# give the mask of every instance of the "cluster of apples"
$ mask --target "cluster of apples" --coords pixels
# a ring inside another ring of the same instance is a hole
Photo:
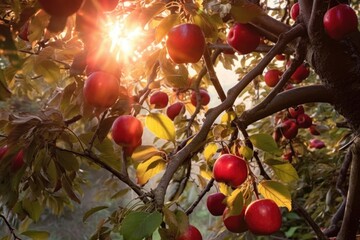
[[[17,152],[15,156],[13,156],[11,160],[10,169],[12,172],[16,172],[22,168],[24,164],[24,159],[23,161],[24,156],[24,152],[25,151],[21,150]],[[3,145],[5,146],[0,147],[0,159],[1,161],[4,157],[5,158],[9,151],[9,147],[7,145]]]
[[[207,207],[210,213],[215,216],[222,216],[224,226],[230,231],[236,233],[241,233],[248,230],[257,235],[269,235],[275,233],[280,229],[282,222],[282,218],[280,210],[276,203],[270,199],[258,199],[252,202],[247,206],[243,206],[241,213],[238,215],[230,215],[229,208],[226,203],[226,196],[222,193],[213,193],[207,197]],[[237,188],[243,184],[248,177],[248,165],[244,158],[231,154],[222,154],[215,162],[213,168],[213,176],[216,181],[224,183],[233,188]]]
[[[335,40],[340,40],[344,38],[353,32],[357,31],[358,21],[356,13],[349,5],[345,4],[339,4],[329,9],[328,9],[323,18],[323,24],[325,31],[329,37]],[[290,15],[293,20],[296,20],[300,12],[300,8],[299,3],[295,3],[290,10]]]

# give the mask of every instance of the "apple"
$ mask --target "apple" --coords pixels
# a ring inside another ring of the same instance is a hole
[[[5,145],[1,147],[0,150],[0,160],[3,158],[8,151],[9,149],[7,145]]]
[[[22,167],[24,164],[24,159],[23,161],[24,154],[23,150],[20,150],[15,156],[12,160],[11,163],[11,171],[15,172],[22,168]]]
[[[176,240],[202,240],[202,236],[200,232],[195,226],[191,225],[189,225],[188,229],[182,234],[178,237],[177,236]]]
[[[321,149],[325,147],[325,143],[322,141],[318,139],[311,139],[310,142],[309,146],[310,148]]]
[[[136,149],[138,147],[142,145],[142,139],[140,139],[140,141],[134,145],[126,146],[123,147],[123,150],[126,156],[131,156]]]
[[[349,5],[345,4],[340,4],[333,7],[326,12],[323,18],[323,22],[324,28],[329,37],[335,40],[341,40],[347,35],[353,32],[357,31],[358,21],[357,15],[353,9]]]
[[[266,85],[270,87],[275,87],[279,81],[282,74],[283,74],[282,71],[276,69],[273,69],[269,70],[265,73],[264,78]]]
[[[288,152],[282,155],[282,159],[286,160],[290,162],[291,162],[293,157],[293,153],[291,151],[289,152]]]
[[[200,27],[194,24],[184,23],[186,24],[182,24],[172,27],[168,33],[166,43],[166,48],[168,53],[170,57],[173,62],[178,64],[185,63],[195,63],[199,61],[203,54],[205,49],[205,43],[206,45],[204,34]]]
[[[200,105],[205,106],[210,102],[210,96],[206,90],[202,89],[199,90],[200,100]],[[197,96],[196,91],[193,91],[191,97],[191,101],[192,105],[196,107],[197,105]]]
[[[283,61],[286,59],[285,55],[283,54],[278,54],[275,56],[276,60]]]
[[[291,83],[295,83],[296,84],[300,83],[309,76],[310,72],[309,68],[303,63],[298,67],[292,75],[290,81]],[[287,67],[287,68],[291,65],[291,61],[288,61],[286,65]]]
[[[118,4],[119,2],[119,0],[98,0],[98,4],[99,3],[102,10],[105,11],[109,12],[114,10]]]
[[[312,118],[310,118],[307,114],[303,113],[305,114],[301,114],[297,116],[296,121],[299,128],[309,128],[312,124]]]
[[[290,15],[293,20],[296,21],[297,18],[300,12],[300,7],[299,3],[295,3],[291,8],[290,11]]]
[[[167,116],[172,120],[174,120],[176,116],[178,116],[185,107],[184,103],[180,102],[177,102],[173,104],[168,107],[166,111]]]
[[[280,210],[276,203],[270,199],[259,199],[252,202],[246,209],[244,218],[249,230],[253,233],[257,235],[268,235],[272,234],[276,232],[280,229],[282,222],[282,218]]]
[[[42,9],[50,15],[52,16],[61,17],[67,17],[75,13],[79,10],[83,3],[83,0],[38,0],[39,3]]]
[[[313,135],[320,135],[320,131],[317,129],[317,125],[313,124],[309,127],[309,132]]]
[[[223,213],[227,205],[223,202],[226,197],[224,194],[219,192],[220,193],[216,193],[210,194],[207,198],[207,203],[206,201],[207,208],[212,215],[217,216],[221,216]]]
[[[282,134],[280,129],[279,128],[275,128],[274,132],[273,133],[273,139],[277,142],[279,142],[281,140]]]
[[[111,74],[104,72],[98,71],[100,72],[95,72],[90,75],[85,81],[83,89],[83,94],[86,102],[90,105],[94,107],[103,108],[109,108],[115,103],[118,98],[119,92],[120,87],[119,80]]]
[[[236,23],[233,27],[231,27],[227,36],[227,40],[228,44],[241,54],[246,54],[254,51],[258,46],[260,42],[260,35],[255,31],[251,25],[247,24]]]
[[[223,215],[223,222],[225,227],[231,232],[238,233],[242,233],[248,230],[248,228],[244,218],[245,211],[246,207],[244,206],[240,214],[238,215],[236,215],[228,216],[228,213],[229,209],[227,208],[224,210]]]
[[[288,110],[291,117],[295,119],[301,114],[304,114],[304,107],[301,105],[297,105],[299,106],[292,107],[291,106]]]
[[[218,182],[223,182],[235,188],[239,186],[247,179],[248,175],[248,169],[247,162],[242,158],[235,155],[229,154],[222,154],[215,162],[213,168],[213,173],[214,179]]]
[[[281,123],[280,126],[281,132],[286,139],[291,139],[295,138],[298,132],[298,127],[295,121],[288,119]]]
[[[116,119],[113,123],[111,133],[113,139],[118,145],[123,146],[129,147],[130,146],[136,146],[141,140],[143,132],[143,127],[141,122],[136,117],[129,115],[123,115],[116,118]]]
[[[165,108],[168,104],[169,99],[167,94],[161,91],[158,91],[154,93],[150,96],[150,104],[154,105],[155,108]]]

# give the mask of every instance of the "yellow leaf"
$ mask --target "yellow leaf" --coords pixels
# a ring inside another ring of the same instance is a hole
[[[201,168],[200,173],[200,175],[204,178],[208,180],[210,180],[212,177],[212,172],[210,171],[202,170]]]
[[[229,196],[231,193],[229,189],[228,185],[227,185],[224,183],[218,183],[219,189],[220,192],[227,196]]]
[[[204,157],[207,162],[209,162],[213,157],[216,153],[218,149],[218,148],[217,144],[212,142],[213,143],[210,143],[205,147],[204,152]]]
[[[156,155],[159,155],[160,153],[160,151],[156,148],[152,146],[146,145],[141,146],[137,147],[133,154],[132,153],[132,158],[134,162],[141,162],[146,160]]]
[[[165,161],[159,156],[154,156],[149,159],[141,163],[137,166],[136,171],[137,180],[138,184],[142,185],[146,183],[147,183],[147,181],[160,172],[165,169]]]
[[[150,114],[146,116],[145,122],[146,126],[156,137],[167,140],[174,141],[175,139],[175,127],[173,121],[171,121],[168,117],[163,114],[159,113],[150,113]]]
[[[241,189],[238,188],[234,190],[226,199],[227,206],[228,206],[230,211],[228,212],[228,216],[237,215],[238,215],[241,213],[244,203],[243,195]]]
[[[279,207],[287,207],[290,212],[292,207],[291,200],[291,195],[289,191],[285,185],[277,181],[266,180],[259,182],[258,189],[259,193],[263,195],[264,197],[268,199],[272,199]]]
[[[280,161],[272,159],[268,160],[266,160],[265,163],[270,166],[273,170],[277,179],[285,183],[291,183],[297,181],[299,178],[298,174],[296,170],[293,166],[293,165],[287,162]]]
[[[221,119],[221,123],[224,124],[229,125],[231,122],[232,121],[235,119],[236,115],[233,111],[229,111],[231,112],[226,112],[226,113],[222,115]]]
[[[253,156],[253,150],[250,148],[244,145],[245,146],[241,146],[239,150],[239,152],[245,159],[250,160]]]

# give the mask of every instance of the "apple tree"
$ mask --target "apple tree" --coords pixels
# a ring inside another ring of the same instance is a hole
[[[121,204],[95,227],[91,239],[152,239],[155,233],[163,239],[190,240],[207,239],[252,239],[256,236],[267,236],[271,239],[356,239],[360,213],[360,143],[357,136],[360,130],[360,85],[360,35],[358,29],[359,1],[333,0],[266,1],[262,0],[199,0],[163,1],[113,0],[3,0],[0,4],[0,173],[1,218],[8,229],[3,239],[47,239],[52,233],[29,229],[30,222],[37,222],[46,210],[58,216],[66,209],[80,204],[88,183],[106,198],[115,201],[126,199],[126,204]],[[220,218],[218,223],[203,229],[188,218],[205,202],[209,213]],[[109,172],[109,178],[97,185],[88,182],[88,176],[101,169]],[[108,206],[100,205],[88,210],[83,217],[84,221]],[[300,220],[311,226],[305,230],[296,226]],[[233,81],[224,77],[226,70],[238,79]],[[196,198],[190,201],[190,193],[196,191]]]

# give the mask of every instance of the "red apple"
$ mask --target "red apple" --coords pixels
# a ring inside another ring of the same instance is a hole
[[[113,123],[111,133],[112,137],[115,142],[116,143],[121,146],[136,146],[141,140],[143,132],[143,127],[141,122],[137,118],[130,115],[123,115],[116,118],[116,119]]]
[[[260,42],[260,35],[255,31],[251,25],[247,24],[236,23],[229,31],[228,35],[227,36],[227,40],[228,44],[241,54],[246,54],[254,51],[258,46]]]
[[[278,54],[275,56],[276,60],[283,61],[286,59],[285,55],[283,54]]]
[[[168,104],[169,99],[167,94],[163,92],[159,91],[158,91],[154,93],[150,96],[150,104],[154,105],[155,108],[165,108]]]
[[[223,213],[227,205],[223,202],[226,197],[224,194],[219,192],[220,193],[216,193],[210,194],[207,198],[207,200],[206,205],[207,203],[207,208],[212,215],[217,216],[221,216]]]
[[[312,124],[312,118],[310,118],[307,114],[303,113],[305,114],[301,114],[297,116],[296,121],[299,128],[309,128]]]
[[[304,114],[304,109],[302,105],[297,105],[299,106],[292,107],[291,106],[288,110],[291,117],[295,119],[301,114]]]
[[[313,135],[320,135],[320,131],[317,129],[317,125],[313,124],[309,127],[309,132]]]
[[[251,203],[246,209],[244,218],[249,230],[253,233],[257,235],[268,235],[272,234],[276,232],[280,229],[282,222],[282,218],[280,210],[276,203],[270,199],[260,199]]]
[[[106,11],[113,11],[115,9],[119,2],[119,0],[98,0],[99,4],[100,4],[101,10]]]
[[[9,149],[7,145],[4,145],[4,146],[0,148],[0,160],[3,158]]]
[[[214,179],[218,182],[223,182],[235,188],[239,186],[247,179],[248,175],[248,168],[247,163],[243,158],[230,154],[224,154],[219,157],[215,162],[213,168],[213,173]]]
[[[24,157],[24,153],[23,150],[20,150],[15,156],[12,160],[11,163],[11,171],[15,172],[21,169],[24,164],[23,157]]]
[[[295,138],[298,132],[298,127],[295,121],[288,119],[281,123],[280,128],[283,135],[286,139],[291,139]]]
[[[206,90],[202,89],[199,90],[200,98],[200,105],[205,106],[210,102],[210,96]],[[197,106],[197,96],[196,91],[193,91],[191,97],[191,102],[193,106]]]
[[[357,31],[358,19],[356,13],[349,5],[345,4],[340,4],[333,7],[326,12],[323,19],[324,28],[329,37],[336,40],[341,40],[347,35],[353,32]]]
[[[199,61],[203,54],[205,49],[205,38],[203,33],[201,29],[198,25],[186,23],[185,24],[181,24],[174,27],[168,32],[168,37],[166,41],[166,45],[167,51],[169,55],[173,62],[178,64],[185,63],[195,63]]]
[[[292,75],[290,81],[291,83],[295,83],[296,84],[300,83],[309,76],[310,72],[309,68],[303,63],[298,67]],[[286,65],[287,65],[288,68],[291,64],[291,61],[288,61]]]
[[[321,149],[325,147],[325,143],[322,141],[318,139],[311,139],[310,142],[309,146],[310,148]]]
[[[272,70],[268,70],[264,76],[264,79],[267,86],[271,87],[275,87],[276,85],[279,81],[282,74],[283,74],[282,71],[275,69],[270,69]]]
[[[191,225],[189,225],[189,228],[181,235],[177,238],[175,239],[178,240],[202,240],[202,236],[200,232],[195,226]]]
[[[295,3],[291,8],[290,11],[290,15],[292,19],[296,21],[297,18],[300,12],[300,7],[299,3]]]
[[[244,206],[240,214],[238,215],[227,216],[228,214],[229,209],[227,208],[224,210],[223,214],[223,218],[224,226],[231,232],[237,233],[241,233],[247,231],[248,229],[247,225],[244,218],[245,211],[246,207]]]
[[[83,90],[83,94],[86,102],[90,105],[94,107],[105,108],[111,107],[115,103],[118,98],[119,92],[120,87],[119,80],[111,74],[104,72],[94,72],[86,79]]]
[[[140,139],[140,141],[134,145],[126,146],[123,147],[123,150],[126,156],[131,156],[136,149],[138,147],[142,145],[142,139]]]
[[[291,151],[289,152],[288,152],[282,155],[282,159],[286,160],[290,162],[291,162],[293,157],[293,153]]]
[[[172,120],[174,120],[176,116],[178,116],[181,112],[183,108],[184,110],[185,105],[181,102],[177,102],[173,104],[168,107],[166,112],[168,117]]]
[[[38,0],[39,3],[42,9],[50,15],[52,16],[61,17],[66,17],[71,15],[77,12],[80,8],[82,6],[83,0]]]

